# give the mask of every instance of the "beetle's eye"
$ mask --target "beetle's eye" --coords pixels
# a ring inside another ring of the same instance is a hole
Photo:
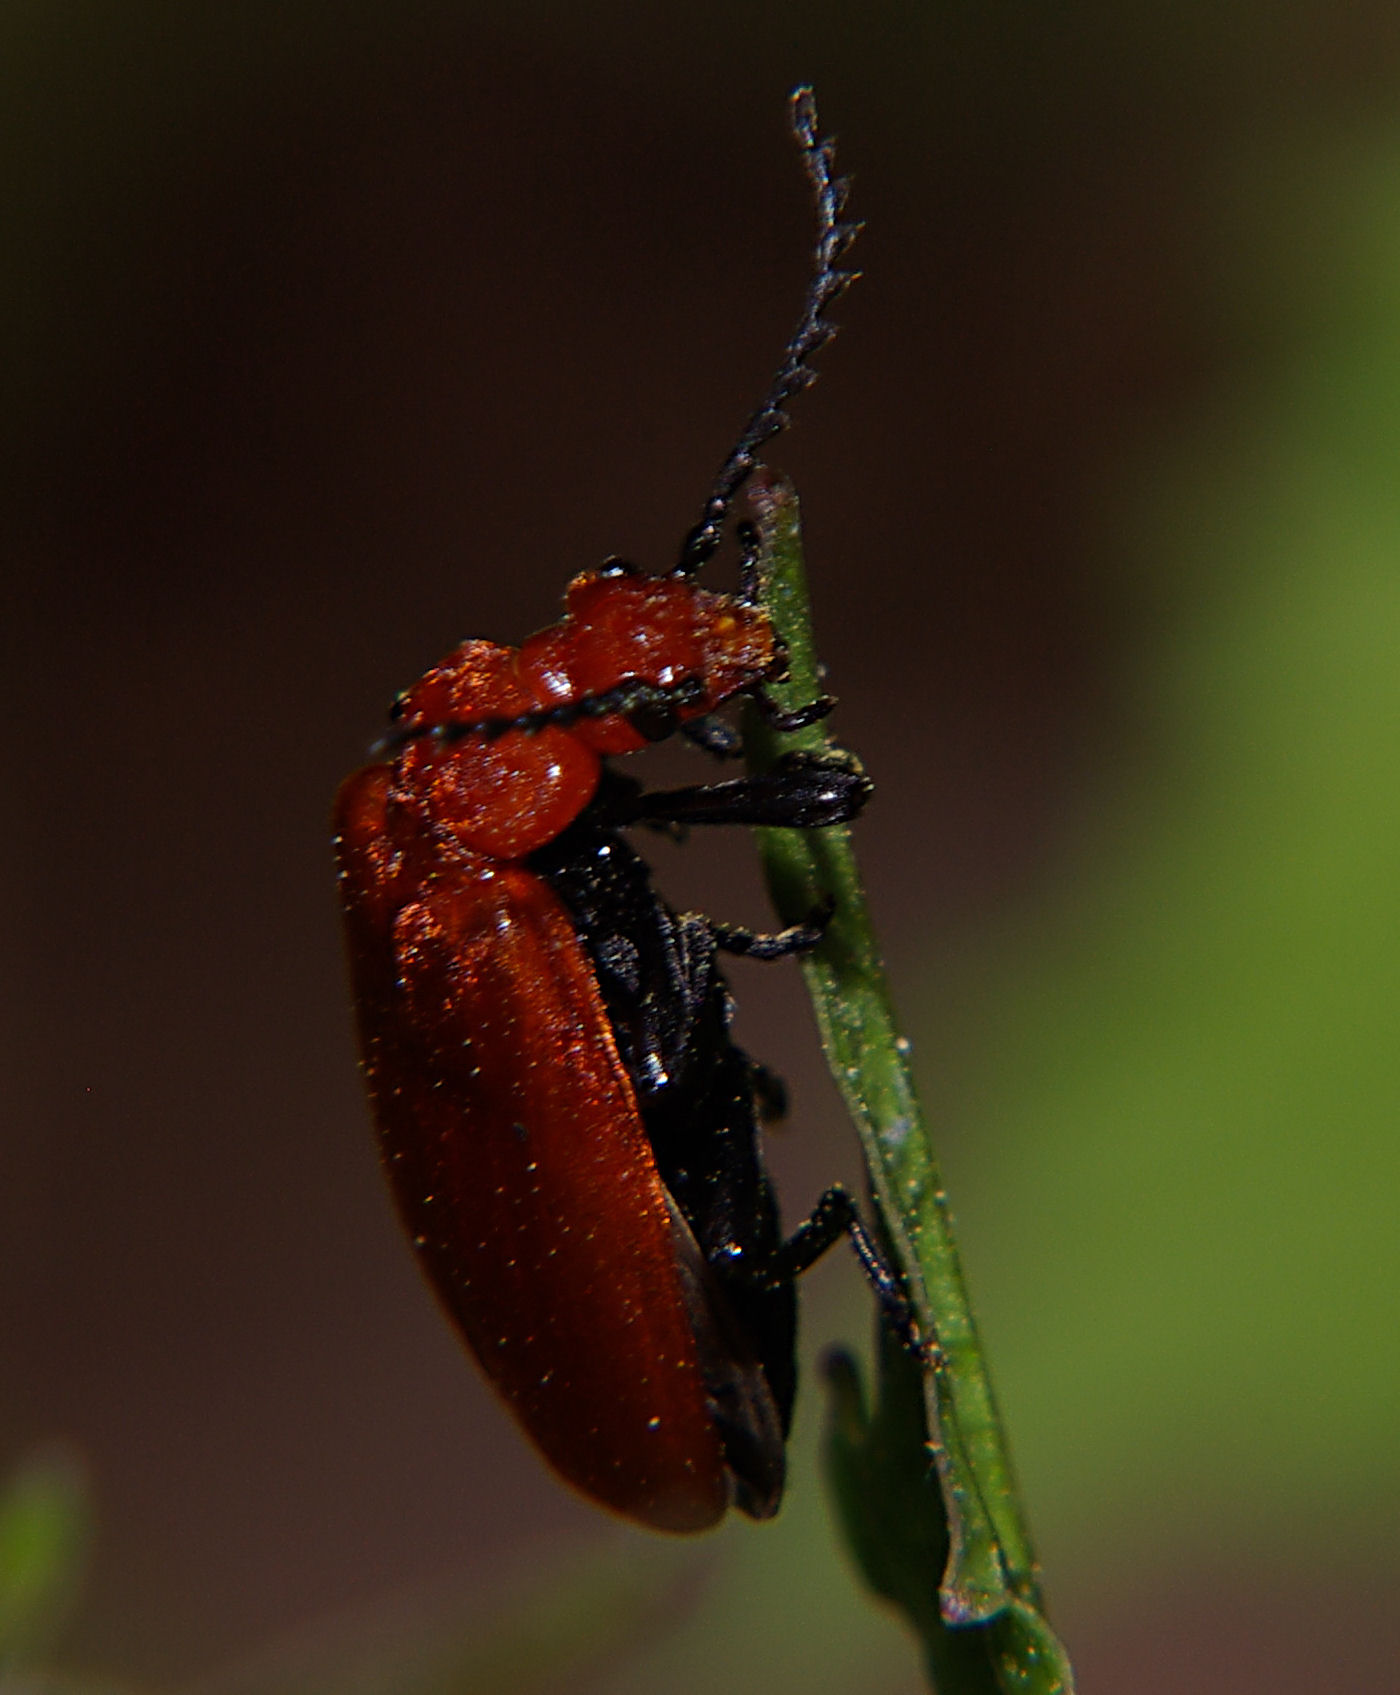
[[[639,566],[616,555],[607,557],[598,569],[598,575],[607,578],[640,576],[645,574]]]
[[[399,694],[392,702],[388,712],[389,722],[394,723],[400,721],[405,715],[408,697],[404,694]]]

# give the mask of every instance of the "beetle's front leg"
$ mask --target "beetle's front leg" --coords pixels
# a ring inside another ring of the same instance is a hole
[[[858,817],[874,789],[858,763],[848,757],[792,753],[780,760],[770,771],[723,782],[621,796],[608,808],[610,820],[620,824],[635,822],[682,825],[734,824],[802,828],[819,828],[849,822]]]

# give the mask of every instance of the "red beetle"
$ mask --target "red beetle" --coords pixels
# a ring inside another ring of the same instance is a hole
[[[854,230],[838,221],[845,185],[831,175],[831,143],[817,140],[810,90],[794,95],[794,126],[818,194],[821,234],[805,311],[770,392],[727,461],[674,574],[653,578],[615,562],[570,583],[565,617],[515,649],[469,640],[400,697],[382,759],[347,779],[336,802],[337,852],[364,1071],[394,1196],[427,1275],[483,1367],[545,1456],[568,1481],[616,1512],[662,1531],[696,1531],[717,1522],[731,1502],[757,1518],[777,1511],[793,1388],[794,1276],[844,1230],[898,1308],[844,1191],[833,1190],[786,1243],[757,1147],[756,1121],[775,1089],[728,1037],[729,996],[714,960],[717,948],[774,957],[814,941],[813,926],[762,938],[673,914],[617,830],[629,821],[830,824],[856,815],[869,786],[841,761],[791,760],[770,775],[648,797],[602,764],[679,728],[719,753],[731,738],[708,715],[738,695],[750,695],[785,727],[812,720],[829,702],[783,718],[762,693],[784,659],[767,614],[754,604],[751,554],[737,597],[703,590],[690,579],[719,543],[730,504],[830,332],[822,313],[849,278],[835,267]]]

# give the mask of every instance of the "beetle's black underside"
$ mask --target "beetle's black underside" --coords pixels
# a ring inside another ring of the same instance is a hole
[[[699,1263],[689,1265],[682,1229],[677,1258],[688,1275],[701,1362],[740,1508],[758,1518],[776,1512],[783,1485],[783,1445],[791,1423],[795,1386],[796,1296],[793,1275],[776,1269],[783,1238],[775,1196],[763,1162],[757,1126],[781,1105],[781,1087],[730,1038],[732,999],[719,965],[717,931],[702,915],[675,913],[655,888],[649,867],[619,832],[618,820],[683,816],[687,822],[708,822],[706,794],[715,793],[714,822],[736,822],[745,816],[745,780],[645,798],[631,781],[609,771],[596,801],[574,824],[529,861],[564,901],[594,967],[624,1066],[632,1081],[660,1175],[699,1251]],[[810,823],[814,786],[825,794],[826,823],[847,819],[862,806],[869,785],[850,773],[814,777],[810,769],[789,779],[792,806]],[[764,822],[776,822],[772,779],[757,779],[748,796]]]

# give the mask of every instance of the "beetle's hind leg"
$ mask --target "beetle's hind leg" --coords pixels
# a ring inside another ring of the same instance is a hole
[[[834,1185],[821,1196],[811,1214],[772,1255],[766,1274],[776,1282],[788,1280],[807,1270],[843,1236],[848,1239],[887,1322],[905,1348],[922,1359],[936,1354],[936,1345],[923,1337],[899,1278],[864,1225],[851,1193],[840,1185]]]

